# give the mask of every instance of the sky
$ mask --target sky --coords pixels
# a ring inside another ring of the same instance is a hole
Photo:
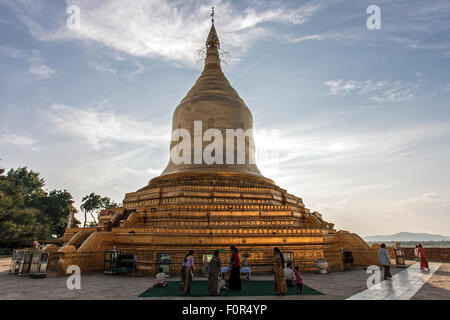
[[[201,54],[210,26],[211,3],[215,5],[215,24],[222,47],[230,55],[224,55],[223,72],[253,113],[257,150],[265,150],[274,155],[256,163],[262,173],[290,193],[300,197],[311,211],[318,211],[338,229],[347,230],[363,235],[388,234],[402,231],[450,234],[450,1],[388,0],[231,1],[105,0],[0,0],[0,166],[7,169],[25,166],[41,173],[48,189],[67,189],[74,197],[77,209],[84,195],[95,192],[121,203],[126,192],[136,191],[162,172],[168,161],[172,112],[202,72]],[[369,5],[379,5],[381,29],[368,29]]]

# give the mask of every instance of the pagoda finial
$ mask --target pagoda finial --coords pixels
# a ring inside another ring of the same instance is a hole
[[[206,42],[206,46],[207,48],[214,47],[220,48],[220,43],[215,29],[214,22],[214,15],[215,17],[214,7],[212,7],[212,12],[210,16],[212,17],[212,23],[210,31]]]
[[[214,18],[215,14],[214,7],[212,7],[212,11],[211,15],[212,23],[210,31],[208,37],[206,41],[206,54],[205,65],[211,64],[215,64],[220,66],[220,60],[219,56],[220,42],[218,37],[216,31],[214,24]]]

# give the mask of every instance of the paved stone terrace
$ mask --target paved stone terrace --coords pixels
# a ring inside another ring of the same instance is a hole
[[[394,275],[391,280],[382,282],[377,285],[356,294],[348,298],[351,300],[410,300],[423,286],[426,283],[430,280],[433,275],[439,268],[441,264],[439,263],[429,263],[430,270],[421,271],[419,263],[417,263]]]
[[[119,300],[138,299],[150,299],[137,297],[154,284],[154,277],[134,277],[121,275],[111,276],[100,274],[90,274],[82,275],[81,282],[81,290],[67,290],[66,281],[69,275],[49,274],[45,279],[32,279],[28,277],[19,277],[8,274],[10,258],[0,258],[0,300],[11,299],[78,299],[85,300],[108,299]],[[247,299],[296,299],[300,300],[317,299],[327,299],[342,300],[354,295],[366,289],[366,280],[369,276],[363,268],[356,268],[352,271],[331,273],[324,275],[312,273],[303,273],[304,283],[323,293],[323,296],[293,296],[283,297],[277,296],[251,297]],[[442,263],[437,270],[411,299],[441,299],[450,300],[450,263]],[[256,280],[268,280],[274,278],[269,275],[251,277]],[[393,267],[392,272],[393,276],[407,270]],[[169,281],[178,281],[179,277],[172,277]],[[169,297],[163,299],[182,299],[175,297]],[[408,265],[414,265],[414,261],[408,261]],[[245,297],[236,297],[236,299],[245,299]],[[209,297],[201,299],[215,299]],[[233,299],[228,297],[222,299]]]

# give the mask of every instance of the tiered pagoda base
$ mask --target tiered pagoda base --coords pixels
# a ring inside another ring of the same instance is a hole
[[[279,247],[287,259],[305,270],[316,270],[315,261],[324,257],[328,262],[330,271],[343,270],[343,250],[352,250],[356,265],[377,264],[376,250],[371,248],[358,235],[343,231],[336,231],[333,224],[324,221],[319,213],[308,210],[304,205],[302,199],[288,193],[269,180],[261,176],[238,173],[198,172],[200,173],[172,174],[158,177],[150,181],[149,185],[135,192],[126,194],[122,208],[101,211],[98,228],[68,228],[63,238],[64,246],[60,248],[49,246],[58,260],[58,268],[64,272],[69,265],[78,265],[82,272],[103,271],[103,252],[115,247],[123,253],[138,255],[138,273],[154,274],[161,265],[172,274],[178,274],[182,260],[188,250],[193,250],[196,264],[195,274],[204,275],[208,259],[215,249],[224,249],[221,258],[223,265],[228,264],[230,244],[236,246],[253,273],[272,271],[274,247]]]

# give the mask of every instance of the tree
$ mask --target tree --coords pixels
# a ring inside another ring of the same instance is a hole
[[[74,201],[71,194],[65,190],[64,191],[58,190],[52,190],[48,195],[48,196],[41,199],[42,219],[46,219],[44,220],[51,225],[51,229],[52,235],[59,237],[63,235],[68,222],[69,215],[74,215],[77,211],[73,205]],[[72,221],[72,226],[77,224],[78,220],[74,219]]]
[[[39,173],[29,170],[25,167],[9,170],[5,176],[5,169],[0,169],[0,239],[10,242],[29,242],[38,239],[43,239],[50,238],[52,235],[61,236],[64,232],[67,222],[68,214],[76,212],[73,202],[72,196],[67,191],[53,190],[48,194],[43,188],[45,185],[45,180],[39,177]]]
[[[80,209],[84,211],[84,223],[83,228],[85,228],[87,223],[87,214],[89,213],[94,221],[89,223],[90,228],[97,226],[97,220],[95,220],[94,213],[99,213],[103,209],[109,209],[118,208],[119,204],[113,201],[108,197],[102,197],[94,192],[88,195],[83,197],[81,204]]]
[[[87,195],[82,198],[82,203],[80,207],[80,209],[84,211],[84,226],[82,227],[86,227],[87,219],[87,213],[91,213],[90,214],[96,224],[96,220],[93,214],[96,211],[102,207],[102,200],[101,196],[94,193],[90,193],[92,194]]]
[[[49,233],[49,226],[42,224],[39,220],[40,210],[32,206],[41,197],[45,195],[45,191],[42,190],[43,180],[39,178],[38,174],[32,171],[28,172],[27,168],[19,168],[16,170],[11,169],[6,176],[4,175],[5,169],[1,170],[0,181],[0,239],[12,242],[23,242],[44,237]]]
[[[119,204],[113,201],[111,201],[109,197],[104,197],[102,198],[101,199],[101,208],[103,209],[107,209],[118,208],[119,206]]]
[[[16,169],[17,170],[12,169],[8,171],[7,176],[8,180],[14,184],[18,188],[19,188],[21,193],[24,197],[23,201],[24,201],[23,205],[27,207],[32,207],[37,205],[41,199],[47,195],[43,188],[45,184],[44,179],[40,178],[38,173],[31,170],[29,172],[27,167],[20,167]]]
[[[89,227],[94,227],[98,224],[94,216],[94,213],[99,213],[103,209],[107,209],[118,208],[119,204],[113,201],[108,197],[102,197],[94,193],[92,193],[82,198],[82,203],[80,207],[84,212],[84,227],[86,227],[87,221],[87,215],[89,212],[94,221],[89,223]]]

